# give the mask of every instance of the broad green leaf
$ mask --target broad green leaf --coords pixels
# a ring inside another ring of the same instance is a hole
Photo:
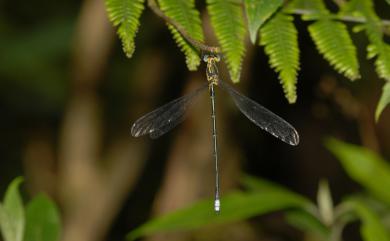
[[[160,7],[163,12],[169,17],[174,20],[182,26],[185,30],[188,35],[194,39],[202,42],[204,38],[201,24],[200,15],[196,9],[194,0],[159,0]],[[189,70],[196,70],[199,65],[201,60],[197,51],[194,47],[190,45],[172,25],[169,25],[169,28],[172,33],[175,40],[179,46],[186,57],[186,62]]]
[[[293,23],[293,17],[280,12],[279,12],[264,25],[260,30],[260,45],[264,46],[266,54],[269,56],[270,60],[269,59],[270,64],[278,74],[286,97],[289,103],[295,103],[297,98],[296,91],[297,78],[299,67],[299,52],[297,31]]]
[[[378,121],[381,114],[385,108],[390,102],[390,82],[387,82],[384,86],[382,92],[382,94],[376,109],[375,117],[376,121]]]
[[[386,0],[386,1],[390,6],[390,0]]]
[[[26,208],[26,228],[25,237],[24,241],[57,241],[60,237],[61,223],[58,209],[53,201],[49,199],[46,195],[41,194],[37,196],[31,201],[29,203]]]
[[[23,182],[23,178],[19,177],[13,180],[9,186],[7,190],[5,195],[3,204],[0,204],[0,226],[1,232],[5,241],[22,241],[24,233],[25,227],[25,216],[23,204],[21,196],[19,192],[19,185]]]
[[[283,0],[244,0],[245,7],[248,24],[249,34],[250,32],[250,38],[253,44],[255,44],[259,29],[263,24],[271,15],[275,13],[278,8],[283,4]]]
[[[230,76],[233,82],[239,82],[243,58],[245,51],[244,41],[245,35],[244,21],[241,7],[237,1],[229,0],[207,0],[207,8],[211,18],[212,25],[223,52],[225,61],[226,61]]]
[[[351,207],[353,211],[355,211],[362,222],[360,230],[363,238],[366,241],[390,241],[390,234],[386,227],[382,224],[378,215],[362,202],[356,199],[353,199],[346,202]]]
[[[144,9],[144,0],[105,0],[109,18],[114,26],[118,27],[117,32],[122,42],[123,49],[127,57],[131,57],[133,55],[135,47],[134,40],[136,34],[138,30],[140,24],[139,19]]]
[[[305,211],[301,210],[292,210],[286,212],[286,219],[289,224],[307,233],[312,233],[317,235],[327,240],[330,234],[330,230],[325,226],[321,223],[321,221],[316,218],[312,215]]]
[[[208,225],[213,225],[227,223],[246,219],[258,215],[293,207],[304,207],[308,204],[306,200],[297,195],[277,190],[267,190],[269,191],[247,193],[237,192],[225,195],[221,198],[221,212],[217,215],[213,209],[213,200],[207,200],[198,202],[189,207],[174,212],[161,217],[155,218],[129,233],[128,239],[133,240],[142,236],[148,235],[160,232],[191,230],[197,228]]]
[[[359,69],[359,65],[357,57],[356,49],[349,35],[348,31],[346,27],[343,23],[334,21],[327,19],[322,19],[314,23],[309,26],[309,32],[316,46],[319,51],[330,63],[338,72],[345,75],[349,79],[353,80],[360,78]]]
[[[329,150],[338,158],[350,177],[361,184],[361,185],[390,206],[390,192],[388,187],[390,187],[390,165],[373,151],[362,147],[346,143],[332,138],[332,139],[327,140],[326,145]]]

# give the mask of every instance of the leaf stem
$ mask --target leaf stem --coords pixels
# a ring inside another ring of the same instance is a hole
[[[339,16],[341,15],[332,15],[334,18],[339,20],[344,21],[358,23],[366,23],[367,21],[367,19],[363,17],[358,17],[347,15]],[[314,14],[318,13],[317,11],[308,9],[292,9],[290,12],[293,14],[299,15],[303,15]],[[386,19],[384,19],[380,21],[380,22],[382,26],[382,30],[385,34],[390,35],[390,20]]]
[[[199,50],[206,52],[212,53],[216,53],[217,54],[221,52],[220,47],[216,46],[211,46],[207,45],[203,42],[195,39],[190,36],[184,27],[174,20],[163,13],[157,4],[156,0],[149,0],[147,1],[148,5],[154,13],[163,19],[168,23],[175,27],[178,32],[182,35],[184,39],[192,45]]]

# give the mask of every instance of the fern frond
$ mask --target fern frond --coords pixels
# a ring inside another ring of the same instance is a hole
[[[211,17],[211,22],[216,34],[218,40],[221,46],[229,71],[231,78],[233,82],[238,82],[240,78],[241,67],[245,50],[244,41],[245,33],[244,22],[241,7],[237,2],[226,0],[207,0],[207,5],[208,11]]]
[[[373,4],[372,0],[351,0],[343,6],[341,11],[344,15],[346,13],[352,14],[355,16],[363,17],[366,19],[366,23],[361,26],[365,31],[370,43],[367,48],[368,52],[367,58],[375,58],[376,56],[375,63],[376,71],[380,77],[390,81],[390,46],[384,42],[382,29],[380,23],[380,18],[376,15]]]
[[[382,42],[381,44],[372,44],[368,46],[368,58],[377,56],[376,60],[375,61],[376,72],[378,73],[379,77],[388,80],[386,81],[390,81],[390,45],[386,44]]]
[[[294,103],[297,97],[296,93],[297,75],[299,68],[299,53],[297,31],[293,23],[293,17],[282,13],[278,13],[263,26],[260,30],[260,45],[265,46],[265,51],[269,58],[270,65],[279,73],[279,77],[286,97],[289,103]]]
[[[141,15],[144,8],[144,0],[106,0],[106,6],[108,13],[109,18],[113,25],[118,27],[117,32],[122,42],[123,49],[127,57],[131,57],[134,52],[135,47],[134,40],[136,34],[138,30],[140,24],[139,19]]]
[[[390,45],[386,44],[383,39],[383,33],[379,25],[375,22],[368,22],[364,24],[366,32],[370,43],[367,48],[368,55],[367,56],[368,58],[372,58],[376,57],[375,62],[376,71],[380,77],[390,81]]]
[[[250,34],[250,38],[253,44],[255,44],[259,29],[262,25],[282,4],[284,0],[244,0],[245,7],[248,24],[248,29]]]
[[[316,46],[319,51],[330,63],[338,72],[344,74],[348,78],[352,80],[360,78],[359,69],[359,64],[357,58],[356,49],[350,37],[346,27],[343,23],[338,22],[326,19],[317,21],[309,26],[309,32],[316,45]]]
[[[196,10],[194,0],[158,0],[159,4],[162,11],[169,17],[174,20],[182,26],[190,36],[194,39],[202,42],[204,38],[202,29],[201,24],[200,15],[198,11]],[[199,65],[201,60],[199,54],[195,48],[184,39],[181,35],[173,26],[169,25],[169,28],[176,42],[186,57],[186,62],[189,70],[196,70]]]

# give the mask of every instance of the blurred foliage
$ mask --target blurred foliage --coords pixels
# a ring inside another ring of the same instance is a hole
[[[388,188],[390,185],[390,165],[378,155],[369,149],[354,145],[341,142],[335,139],[329,139],[326,144],[329,150],[338,158],[350,177],[361,184],[365,189],[390,206],[390,192]]]
[[[22,241],[25,228],[25,212],[23,206],[22,199],[19,192],[19,187],[23,180],[23,179],[19,177],[14,180],[9,186],[7,190],[2,204],[0,204],[0,222],[1,232],[5,241]]]
[[[62,109],[64,104],[67,91],[66,81],[69,76],[65,71],[66,62],[70,46],[74,23],[74,19],[57,18],[45,24],[27,31],[22,30],[18,31],[14,30],[2,35],[0,39],[0,76],[2,81],[0,81],[0,95],[3,101],[13,104],[14,108],[18,108],[24,111],[33,111],[31,106],[26,104],[36,103],[35,108],[40,108],[36,111],[44,114]],[[24,94],[15,95],[16,91]]]
[[[382,95],[377,106],[375,113],[375,117],[376,121],[378,121],[381,114],[388,104],[390,104],[390,81],[383,86]]]
[[[245,187],[248,184],[250,191],[245,192],[237,191],[223,196],[221,200],[221,212],[216,214],[213,209],[213,200],[207,200],[199,202],[189,207],[153,220],[145,224],[133,231],[128,235],[128,239],[135,239],[142,236],[164,231],[179,230],[189,230],[201,227],[207,225],[223,224],[245,219],[258,215],[264,214],[275,211],[296,207],[304,208],[311,205],[309,201],[302,197],[276,185],[263,180],[250,177],[244,177],[242,181]]]
[[[61,223],[59,215],[59,211],[56,206],[57,205],[44,194],[39,194],[27,204],[26,209],[26,224],[25,241],[54,241],[59,239],[60,235],[61,227]]]
[[[0,231],[5,241],[55,241],[59,240],[61,227],[59,212],[54,202],[52,201],[46,196],[42,194],[35,197],[24,207],[19,189],[20,185],[24,180],[20,177],[13,179],[6,192],[3,203],[0,203]]]
[[[368,192],[372,192],[378,199],[373,202],[368,201],[371,196],[365,193],[346,196],[342,202],[335,206],[332,200],[330,189],[326,181],[320,181],[317,199],[317,205],[303,197],[277,185],[264,180],[249,176],[242,176],[241,183],[246,191],[236,191],[224,196],[221,201],[221,213],[214,213],[212,209],[212,200],[200,201],[188,207],[151,220],[130,232],[128,236],[129,241],[139,237],[161,232],[190,230],[208,225],[219,225],[277,211],[284,212],[287,222],[306,233],[314,234],[321,240],[342,240],[342,229],[348,224],[357,220],[361,220],[360,230],[362,238],[366,241],[390,241],[390,232],[382,217],[390,215],[390,204],[387,199],[390,192],[388,188],[390,175],[388,164],[377,155],[365,148],[345,143],[335,139],[328,139],[326,145],[331,152],[335,154],[351,177],[362,185]],[[378,211],[375,202],[383,203],[385,207]]]

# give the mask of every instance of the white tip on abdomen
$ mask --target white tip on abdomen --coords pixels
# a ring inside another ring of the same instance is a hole
[[[218,199],[216,199],[214,204],[214,208],[215,212],[218,212],[216,213],[220,212],[220,200]]]

